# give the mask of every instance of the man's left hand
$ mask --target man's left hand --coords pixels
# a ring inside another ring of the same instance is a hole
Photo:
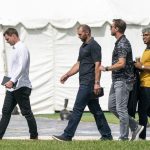
[[[134,64],[137,69],[142,69],[142,64],[139,62],[137,62]]]
[[[98,84],[94,84],[94,92],[97,96],[100,92],[100,85]]]

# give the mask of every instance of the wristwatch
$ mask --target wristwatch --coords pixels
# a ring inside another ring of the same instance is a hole
[[[100,81],[94,81],[96,82],[94,83],[99,85],[100,83]]]
[[[104,68],[106,69],[104,70],[109,71],[108,69],[110,68],[108,66]]]

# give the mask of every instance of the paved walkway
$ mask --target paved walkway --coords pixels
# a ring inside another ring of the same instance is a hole
[[[52,119],[36,117],[37,125],[38,127],[39,139],[46,140],[50,140],[52,139],[52,135],[60,135],[63,131],[67,124],[67,121],[56,120],[52,120]],[[24,117],[19,115],[12,115],[10,122],[5,134],[4,139],[29,139],[29,136],[27,123]],[[80,122],[75,135],[74,139],[77,140],[77,139],[82,140],[98,140],[100,137],[100,135],[97,129],[95,122]],[[110,125],[114,139],[118,139],[119,135],[119,125],[110,124]],[[150,138],[150,128],[149,127],[147,133],[148,141]]]

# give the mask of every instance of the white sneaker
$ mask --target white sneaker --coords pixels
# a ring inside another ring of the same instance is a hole
[[[137,129],[134,131],[132,133],[131,142],[133,140],[137,140],[139,138],[139,134],[143,131],[144,127],[145,126],[139,125],[138,125]]]

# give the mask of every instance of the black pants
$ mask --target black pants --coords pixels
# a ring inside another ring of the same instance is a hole
[[[25,116],[26,119],[28,124],[30,134],[30,138],[36,138],[38,135],[37,131],[37,127],[35,119],[31,110],[30,101],[29,97],[31,93],[31,89],[27,87],[21,87],[21,88],[12,92],[8,91],[6,91],[6,94],[2,111],[2,117],[0,123],[0,138],[2,138],[4,134],[9,123],[11,117],[11,113],[16,105],[17,104],[19,105],[22,115]]]
[[[144,129],[139,136],[140,138],[145,139],[146,139],[146,131],[148,112],[150,108],[150,87],[141,87],[140,90],[140,97],[138,107],[139,120],[139,124],[144,126]]]

